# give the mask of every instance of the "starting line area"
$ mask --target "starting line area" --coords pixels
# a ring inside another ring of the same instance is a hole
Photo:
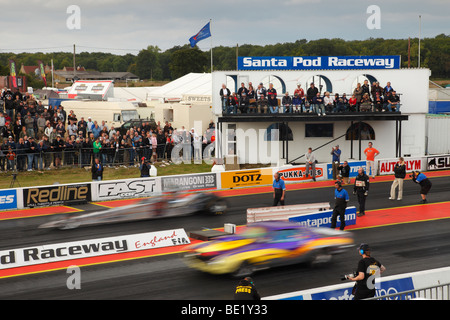
[[[345,230],[354,230],[386,226],[398,224],[411,223],[450,218],[450,201],[444,202],[423,204],[383,209],[367,210],[365,216],[356,218],[356,224],[347,226]],[[0,278],[5,278],[64,269],[74,265],[79,266],[89,266],[145,258],[170,254],[182,253],[185,249],[187,244],[176,245],[158,248],[153,248],[136,251],[107,254],[101,256],[89,257],[39,264],[18,267],[0,270]],[[67,206],[57,206],[51,207],[6,211],[0,214],[0,220],[17,219],[51,215],[69,213],[82,212],[83,210]],[[271,186],[263,186],[261,187],[236,189],[213,191],[224,197],[240,196],[272,192]],[[331,181],[321,181],[319,182],[292,184],[287,185],[288,190],[297,190],[314,188],[329,187],[334,183]],[[95,204],[109,208],[123,206],[139,201],[139,199],[123,199],[96,203]],[[440,172],[429,172],[426,176],[433,177],[439,177],[449,175],[450,171],[442,171]],[[377,177],[373,182],[384,182],[393,180],[393,176],[385,176],[381,177]],[[200,240],[189,238],[191,243],[199,242]]]

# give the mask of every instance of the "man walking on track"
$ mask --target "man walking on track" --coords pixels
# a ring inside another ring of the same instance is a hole
[[[331,223],[331,227],[332,229],[336,228],[337,221],[337,217],[339,214],[340,220],[340,230],[344,230],[345,226],[345,213],[348,201],[349,201],[349,196],[346,190],[342,188],[342,185],[340,181],[336,181],[335,184],[335,206],[333,211]]]
[[[283,206],[284,206],[285,194],[286,189],[284,181],[280,178],[280,175],[277,171],[274,175],[273,187],[274,191],[273,202],[273,206],[277,206],[278,202],[279,203]]]
[[[381,153],[376,149],[374,148],[373,147],[372,141],[368,143],[368,148],[365,149],[364,152],[366,156],[367,166],[367,173],[371,175],[372,178],[375,178],[376,170],[377,170],[375,162],[375,157]]]

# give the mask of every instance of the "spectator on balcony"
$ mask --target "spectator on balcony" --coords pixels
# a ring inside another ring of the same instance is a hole
[[[268,106],[267,105],[267,93],[266,89],[263,85],[263,83],[260,83],[258,86],[256,93],[258,110],[258,113],[266,113],[267,111]]]
[[[307,91],[307,97],[306,95],[307,101],[311,104],[313,104],[313,100],[317,95],[319,92],[317,88],[315,87],[314,83],[311,83],[310,86]]]
[[[241,113],[248,113],[249,100],[248,95],[248,89],[246,88],[244,83],[241,83],[241,87],[238,89],[239,105],[239,109]]]
[[[358,102],[356,97],[354,93],[350,99],[349,99],[348,103],[349,111],[354,112],[356,112],[358,107]]]
[[[291,113],[293,112],[292,107],[293,109],[292,99],[288,92],[286,92],[282,99],[282,105],[284,109],[284,113]]]
[[[349,108],[349,100],[346,95],[346,93],[343,93],[342,98],[341,96],[344,106],[344,111],[347,111]]]
[[[222,112],[225,113],[229,113],[228,104],[228,98],[231,94],[230,90],[227,88],[225,84],[222,84],[222,88],[221,88],[219,93],[221,98],[222,106]]]
[[[249,112],[257,112],[256,94],[256,93],[250,81],[248,90],[249,108]]]
[[[363,112],[368,112],[372,111],[372,103],[370,97],[368,93],[365,93],[362,98],[360,104],[360,111]]]
[[[236,96],[235,92],[231,92],[233,93],[229,96],[228,97],[228,111],[229,115],[230,113],[237,114],[238,100],[237,96]]]
[[[383,89],[383,95],[386,100],[388,95],[389,96],[394,90],[392,87],[390,82],[387,82],[386,86]]]
[[[302,112],[302,100],[299,94],[295,92],[294,97],[292,100],[292,111],[296,113]]]
[[[357,108],[358,106],[359,108],[363,93],[363,89],[360,83],[357,83],[357,87],[354,89],[353,93],[357,101]]]
[[[269,88],[267,91],[268,101],[270,113],[278,113],[278,105],[277,92],[272,83],[269,84]]]
[[[314,107],[315,111],[316,112],[318,116],[325,115],[324,111],[323,110],[323,105],[324,101],[322,97],[321,97],[319,92],[317,92],[316,96],[313,98],[312,103]]]
[[[399,112],[400,110],[400,99],[395,90],[394,91],[393,89],[392,94],[388,99],[387,101],[388,103],[387,107],[390,112],[395,112],[395,111]]]
[[[373,100],[374,105],[374,111],[383,112],[384,110],[384,103],[383,99],[378,91],[377,93],[376,91],[374,101]]]
[[[300,99],[303,99],[305,95],[304,92],[303,88],[301,88],[301,84],[299,83],[298,82],[297,87],[294,92],[294,95],[297,94],[299,95]]]
[[[371,91],[372,99],[375,100],[377,92],[380,96],[380,98],[383,94],[383,89],[379,84],[379,82],[373,82],[373,84],[371,88]]]
[[[333,111],[334,107],[333,99],[330,97],[330,93],[327,91],[324,96],[323,98],[323,102],[325,110],[325,112],[330,113]]]
[[[363,95],[367,93],[368,94],[370,95],[371,92],[369,82],[368,84],[368,80],[364,80],[364,82],[362,86],[363,94]]]
[[[335,113],[340,112],[344,112],[345,110],[344,98],[339,96],[339,95],[340,94],[336,93],[333,101],[334,109],[333,107],[333,112]]]

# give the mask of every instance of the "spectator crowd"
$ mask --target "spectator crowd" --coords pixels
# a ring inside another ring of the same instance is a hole
[[[161,161],[171,161],[172,148],[179,144],[183,144],[183,159],[201,159],[201,153],[208,144],[215,140],[215,127],[212,121],[204,134],[199,134],[193,129],[187,130],[183,127],[177,130],[168,121],[164,124],[144,121],[123,133],[120,128],[109,127],[105,121],[82,117],[78,118],[72,110],[67,114],[62,106],[45,106],[32,95],[28,93],[12,92],[9,88],[4,88],[1,93],[0,108],[0,171],[30,171],[57,168],[63,165],[68,166],[91,167],[97,158],[103,166],[138,166],[143,156],[152,162]]]
[[[311,83],[309,88],[305,91],[299,83],[292,96],[288,91],[280,99],[271,82],[267,90],[261,82],[255,89],[250,81],[248,89],[243,82],[237,92],[231,92],[224,83],[219,93],[221,100],[223,114],[254,113],[314,113],[318,115],[323,115],[335,113],[352,112],[400,112],[400,98],[389,82],[382,88],[378,82],[373,82],[371,87],[366,79],[363,84],[359,82],[349,98],[346,93],[341,94],[337,93],[331,95],[329,91],[321,94],[315,84]]]

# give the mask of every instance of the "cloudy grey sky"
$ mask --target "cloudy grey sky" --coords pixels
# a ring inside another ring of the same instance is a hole
[[[2,11],[0,18],[0,52],[36,52],[71,51],[73,44],[77,44],[77,52],[86,51],[102,51],[120,54],[131,53],[135,54],[141,49],[151,45],[159,46],[163,51],[174,46],[187,44],[189,38],[196,33],[212,18],[212,46],[231,46],[246,44],[262,45],[296,41],[300,39],[341,38],[347,40],[363,40],[371,37],[398,38],[419,37],[419,15],[421,15],[421,37],[433,37],[441,33],[450,34],[450,0],[339,0],[281,0],[277,1],[261,0],[228,0],[224,1],[204,0],[87,0],[77,1],[55,0],[24,0],[20,1],[0,0]],[[380,29],[368,29],[366,23],[371,15],[366,10],[371,4],[380,7]],[[67,26],[67,20],[74,21],[66,9],[73,3],[80,8],[80,29],[70,30]],[[198,43],[201,49],[208,50],[211,42],[209,38]]]

